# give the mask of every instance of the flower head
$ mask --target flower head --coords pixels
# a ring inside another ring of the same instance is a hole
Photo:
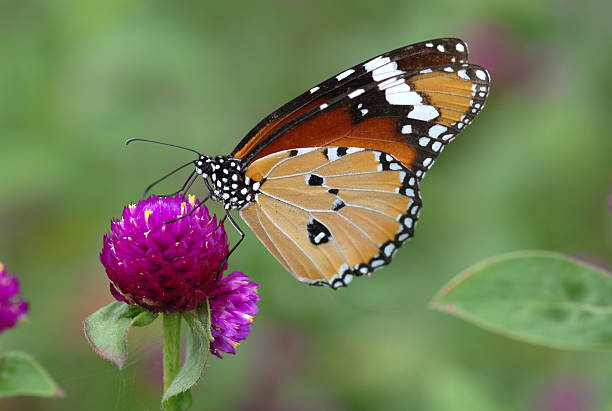
[[[18,279],[14,276],[7,273],[5,266],[0,261],[0,333],[9,328],[14,327],[17,322],[21,317],[25,316],[28,310],[28,303],[16,297],[20,290]]]
[[[211,329],[214,340],[211,344],[210,352],[222,359],[222,352],[235,354],[235,349],[241,340],[245,340],[250,331],[249,327],[253,320],[253,316],[258,310],[256,303],[260,299],[257,293],[258,284],[254,283],[250,278],[239,271],[235,271],[218,282],[209,292],[210,299]]]
[[[202,205],[190,215],[170,224],[164,223],[190,213],[199,201],[193,196],[189,196],[189,201],[183,201],[181,194],[173,197],[158,198],[154,196],[124,208],[122,218],[111,221],[111,231],[105,235],[100,259],[111,282],[110,286],[111,292],[116,299],[131,304],[137,304],[151,311],[166,313],[193,310],[208,296],[209,291],[215,288],[217,271],[228,252],[228,240],[223,226],[217,224],[216,217],[211,218],[206,207]]]

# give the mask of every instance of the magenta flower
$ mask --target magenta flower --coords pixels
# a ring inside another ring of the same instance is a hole
[[[164,223],[190,213],[198,202],[194,196],[189,196],[189,201],[182,201],[181,194],[174,197],[158,198],[154,196],[124,208],[122,218],[111,221],[111,231],[105,235],[100,259],[111,282],[110,289],[115,299],[131,304],[137,304],[151,311],[168,313],[193,310],[207,297],[209,292],[215,288],[217,272],[228,250],[228,240],[223,226],[217,224],[216,217],[211,218],[206,207],[199,207],[193,214],[170,224]]]
[[[222,359],[222,352],[233,354],[240,341],[246,339],[249,333],[249,327],[253,320],[253,316],[258,310],[256,303],[260,299],[257,293],[257,284],[241,272],[235,271],[215,285],[217,286],[210,290],[211,333],[214,338],[210,347],[210,352]]]
[[[16,297],[19,293],[20,289],[18,279],[14,276],[7,273],[4,264],[0,263],[0,334],[7,329],[14,327],[17,322],[21,317],[25,316],[28,310],[28,303]]]
[[[216,281],[217,272],[228,251],[228,240],[223,226],[217,224],[216,217],[211,218],[206,207],[202,206],[190,215],[170,224],[165,223],[191,212],[199,200],[190,195],[188,202],[183,202],[181,194],[174,197],[158,198],[154,196],[124,208],[122,218],[111,221],[111,231],[105,235],[100,259],[111,282],[110,291],[116,300],[130,304],[137,304],[150,311],[168,313],[189,311],[194,309],[208,297],[210,308],[212,341],[210,347],[211,352],[222,359],[222,352],[234,354],[236,346],[248,336],[259,299],[256,291],[258,285],[241,272],[235,271],[226,277]]]

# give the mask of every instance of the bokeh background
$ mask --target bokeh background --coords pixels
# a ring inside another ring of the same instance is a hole
[[[370,1],[282,0],[253,2],[77,1],[4,1],[0,2],[0,258],[21,279],[23,295],[32,303],[28,321],[0,336],[0,350],[21,349],[30,352],[48,369],[68,395],[62,399],[19,398],[0,401],[1,410],[158,410],[161,390],[161,325],[131,330],[129,364],[122,373],[93,353],[82,335],[81,320],[112,299],[98,255],[108,223],[154,179],[191,158],[189,153],[154,145],[122,145],[127,137],[151,137],[196,148],[205,153],[226,154],[264,116],[306,89],[356,63],[402,45],[443,36],[457,36],[469,41],[472,61],[489,68],[493,81],[489,104],[476,121],[442,155],[421,186],[425,205],[415,238],[399,252],[391,266],[340,291],[308,287],[293,280],[250,232],[229,266],[243,271],[260,282],[261,305],[249,338],[239,347],[237,357],[212,358],[194,396],[194,410],[509,410],[551,411],[612,410],[612,353],[560,351],[507,340],[427,308],[428,301],[455,273],[488,256],[521,249],[546,249],[567,253],[609,268],[612,264],[612,220],[608,202],[612,172],[612,140],[609,129],[612,91],[609,2],[577,1]],[[159,189],[169,192],[184,181],[178,176]]]

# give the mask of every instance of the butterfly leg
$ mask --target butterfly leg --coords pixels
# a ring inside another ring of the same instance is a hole
[[[207,196],[197,205],[187,214],[184,215],[173,220],[167,221],[163,224],[168,224],[173,223],[175,222],[191,215],[206,202],[210,198],[212,194],[209,192]]]
[[[244,239],[245,235],[243,231],[236,222],[233,218],[228,210],[223,218],[220,223],[221,225],[227,218],[232,225],[240,234],[240,238],[237,242],[231,249],[225,257],[221,263],[216,275],[216,281],[218,281],[221,273],[230,256],[237,248]]]
[[[184,192],[182,196],[183,201],[186,193],[197,178],[197,175],[194,176],[195,172],[191,173],[188,178],[180,189],[172,193],[168,194],[161,195],[158,197],[172,197],[182,192]]]
[[[182,196],[182,200],[183,202],[185,198],[185,194],[187,193],[198,177],[198,176],[199,175],[195,174],[192,179],[190,175],[190,177],[191,181],[187,180],[183,186],[178,192],[173,194],[173,195],[178,193],[182,191],[183,192]],[[209,198],[210,196],[210,190],[209,192]],[[190,183],[188,184],[187,184],[188,182]]]

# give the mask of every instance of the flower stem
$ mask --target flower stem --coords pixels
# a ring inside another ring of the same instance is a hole
[[[178,373],[180,368],[180,330],[182,318],[181,313],[171,313],[169,314],[163,314],[163,383],[164,393],[169,388],[172,382]],[[173,400],[175,398],[171,398],[163,405],[166,410],[184,409],[182,408],[177,408]]]
[[[176,376],[180,368],[180,332],[181,320],[182,318],[180,313],[163,314],[163,383],[164,391],[167,390],[173,380]]]

